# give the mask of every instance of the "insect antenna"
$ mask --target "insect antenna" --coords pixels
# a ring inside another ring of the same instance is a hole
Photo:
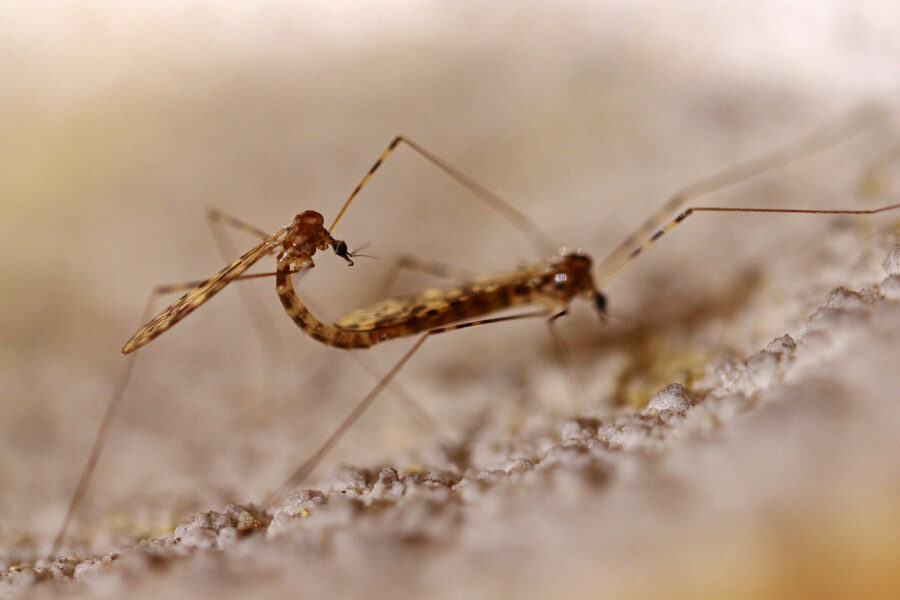
[[[364,258],[368,258],[376,260],[381,260],[380,258],[374,255],[364,254],[361,252],[371,246],[371,243],[366,243],[349,252],[349,256],[353,258],[357,258],[361,257]]]

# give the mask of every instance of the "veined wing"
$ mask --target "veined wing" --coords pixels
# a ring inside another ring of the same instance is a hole
[[[129,354],[152,340],[193,311],[274,249],[287,229],[283,228],[263,241],[201,284],[184,295],[138,330],[125,345],[122,349],[122,353]]]

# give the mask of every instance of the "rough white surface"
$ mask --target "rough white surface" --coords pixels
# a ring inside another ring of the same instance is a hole
[[[251,505],[201,512],[180,523],[172,533],[104,557],[64,558],[37,569],[6,570],[0,588],[7,597],[37,589],[47,596],[53,590],[69,595],[150,597],[182,593],[314,597],[323,593],[375,598],[383,595],[457,597],[476,581],[478,598],[506,592],[521,598],[590,592],[602,580],[604,594],[652,597],[673,585],[684,590],[724,592],[733,584],[753,595],[784,592],[790,580],[758,582],[779,561],[796,570],[812,556],[837,569],[846,592],[864,580],[879,589],[895,555],[882,549],[898,530],[889,483],[900,474],[896,460],[884,457],[897,449],[895,429],[900,423],[895,391],[874,383],[888,380],[896,366],[893,344],[900,332],[900,304],[874,296],[872,287],[854,291],[838,287],[812,315],[798,340],[783,335],[744,360],[730,360],[711,369],[692,394],[676,383],[656,393],[642,413],[563,419],[558,424],[501,438],[494,433],[477,433],[461,447],[432,448],[433,463],[411,467],[344,468],[331,482],[329,491],[295,491],[268,512]],[[482,466],[455,459],[463,449],[471,455],[505,456],[504,465]],[[841,567],[840,547],[853,542],[863,569]],[[636,551],[653,577],[631,578],[629,565]]]
[[[690,395],[686,389],[679,384],[671,384],[651,398],[643,414],[655,415],[659,415],[664,418],[660,413],[664,411],[673,411],[677,413],[685,413],[692,403]]]
[[[890,275],[900,275],[900,245],[893,245],[885,258],[883,265],[886,272]]]

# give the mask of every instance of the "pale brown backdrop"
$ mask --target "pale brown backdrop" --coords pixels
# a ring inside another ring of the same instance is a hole
[[[867,102],[896,111],[900,82],[900,14],[894,2],[446,2],[328,3],[261,2],[1,3],[0,10],[0,535],[4,568],[44,553],[61,518],[122,359],[119,349],[135,327],[152,285],[206,277],[223,264],[204,221],[204,208],[215,206],[271,231],[310,207],[330,218],[395,133],[408,135],[507,198],[558,242],[603,256],[649,212],[682,185],[800,135]],[[261,500],[370,386],[373,379],[346,357],[305,337],[283,316],[269,282],[252,283],[284,342],[262,344],[232,289],[142,351],[123,408],[86,501],[73,526],[71,553],[100,554],[128,546],[133,535],[161,535],[196,511]],[[782,333],[800,334],[807,315],[839,284],[863,286],[878,279],[853,252],[884,256],[890,234],[870,235],[871,247],[844,241],[819,268],[830,220],[701,217],[669,236],[608,287],[613,311],[664,325],[722,310],[712,345],[746,357]],[[500,326],[446,336],[429,344],[403,374],[403,386],[453,437],[486,420],[502,442],[523,412],[607,414],[615,376],[629,359],[623,322],[603,328],[588,308],[578,307],[561,329],[589,390],[584,405],[574,406],[542,324]],[[379,258],[348,267],[326,255],[302,287],[311,304],[330,319],[371,299],[393,255],[404,252],[486,273],[531,261],[535,254],[517,231],[406,148],[400,148],[371,182],[335,233]],[[634,583],[621,566],[663,568],[666,553],[645,538],[654,530],[604,530],[645,517],[617,487],[619,509],[572,558],[534,547],[535,537],[517,529],[542,511],[454,549],[425,544],[418,559],[404,556],[392,594],[434,592],[445,597],[615,589],[653,595],[665,582]],[[801,165],[719,194],[703,203],[834,207],[897,199],[897,183],[887,176],[870,197],[855,192],[863,174],[898,139],[888,128]],[[327,568],[291,575],[291,562],[276,562],[270,579],[208,566],[209,583],[233,575],[232,597],[308,590],[379,594],[374,573],[355,574],[381,545],[376,536],[355,555],[311,552]],[[414,450],[430,443],[395,403],[383,397],[312,479],[324,489],[337,461],[371,467],[428,461]],[[780,577],[755,541],[737,546],[732,562],[680,580],[708,591],[733,578]],[[204,577],[136,569],[128,583],[152,597],[154,589],[200,593]],[[861,389],[897,390],[888,344],[875,347],[885,368],[843,380],[850,398]],[[898,481],[896,445],[879,446],[871,481]],[[707,531],[690,537],[695,521],[686,521],[687,548],[718,557]],[[407,345],[397,342],[369,352],[382,371]],[[117,587],[43,588],[44,593],[116,594]],[[515,567],[548,575],[541,588],[517,580]],[[817,527],[801,515],[811,498],[790,492],[803,531]],[[579,531],[577,514],[566,514],[556,531],[561,537]],[[749,503],[733,516],[765,520],[766,507]],[[720,464],[708,475],[715,490],[732,486]],[[397,289],[412,290],[430,280],[410,274]],[[253,238],[235,234],[238,249],[251,246]],[[669,543],[683,536],[677,526],[664,532]],[[876,402],[872,420],[888,419]]]

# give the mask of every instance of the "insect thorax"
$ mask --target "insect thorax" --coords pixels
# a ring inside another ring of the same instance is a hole
[[[576,297],[592,298],[596,293],[591,271],[592,261],[588,255],[577,252],[564,252],[559,256],[551,261],[547,270],[541,274],[539,282],[540,293],[548,298],[556,300],[563,306],[567,305]]]
[[[301,268],[314,266],[312,256],[319,250],[325,250],[334,245],[335,241],[324,226],[324,217],[319,213],[310,209],[296,215],[287,229],[285,236],[282,242],[283,249],[278,258],[279,262],[285,262],[296,268]]]

